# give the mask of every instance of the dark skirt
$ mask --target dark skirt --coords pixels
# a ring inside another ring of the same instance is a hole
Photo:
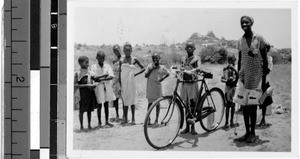
[[[79,109],[81,113],[82,112],[93,111],[96,107],[96,99],[94,91],[95,90],[91,90],[87,88],[81,88],[80,91],[80,99],[79,103],[80,107]]]
[[[96,102],[96,98],[95,93],[93,89],[85,88],[81,88],[79,89],[80,91],[80,99],[79,103],[80,107],[79,109],[81,113],[82,112],[92,111],[97,107],[96,104],[97,104]],[[82,78],[81,79],[79,82],[78,80],[78,84],[86,84],[87,82],[87,80],[88,76],[86,76]]]

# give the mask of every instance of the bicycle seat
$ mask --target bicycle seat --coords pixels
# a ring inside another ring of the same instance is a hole
[[[208,79],[212,79],[213,78],[213,74],[209,72],[206,72],[202,70],[201,72],[203,77]]]

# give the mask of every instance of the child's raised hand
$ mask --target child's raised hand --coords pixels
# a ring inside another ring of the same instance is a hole
[[[155,69],[157,67],[153,64],[150,64],[149,69],[151,71]]]

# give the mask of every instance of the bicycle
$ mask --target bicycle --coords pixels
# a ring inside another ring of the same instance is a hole
[[[186,114],[192,116],[186,122],[193,124],[199,121],[201,126],[207,132],[215,130],[220,124],[222,120],[224,113],[225,102],[224,95],[223,91],[219,88],[215,87],[211,89],[209,89],[205,79],[213,79],[213,74],[206,72],[202,70],[196,69],[188,71],[193,74],[195,78],[189,81],[182,79],[183,75],[186,70],[182,70],[172,67],[171,70],[175,72],[176,82],[175,88],[172,95],[165,96],[161,97],[154,102],[148,110],[145,118],[144,125],[144,134],[147,141],[153,148],[158,149],[164,148],[172,144],[178,135],[179,130],[182,128],[185,119],[184,116],[184,109],[186,110]],[[199,92],[197,98],[195,109],[192,110],[190,107],[185,104],[177,92],[178,87],[180,83],[193,83],[195,82],[201,82]],[[160,121],[156,124],[151,124],[151,119],[158,118]],[[155,113],[153,110],[158,106]]]

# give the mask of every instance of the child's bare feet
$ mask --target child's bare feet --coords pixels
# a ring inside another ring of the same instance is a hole
[[[222,127],[225,129],[229,128],[228,123],[229,122],[225,122],[225,125]]]
[[[192,135],[197,135],[198,133],[194,130],[196,129],[192,129],[191,132]]]
[[[112,124],[107,121],[105,124],[106,126],[113,127],[113,124]]]
[[[158,121],[157,118],[153,124],[156,125],[158,124]]]
[[[131,123],[131,125],[136,125],[134,118]]]
[[[256,125],[256,129],[265,129],[271,126],[271,124],[263,122],[259,123],[261,124]]]
[[[180,134],[184,134],[189,133],[190,129],[189,131],[189,128],[188,128],[184,129],[184,130],[180,132]]]
[[[231,123],[230,126],[230,128],[238,127],[239,125],[239,123]]]
[[[81,125],[80,130],[83,131],[84,129],[83,125],[82,127]]]
[[[128,122],[128,120],[124,120],[120,123],[123,124],[127,124]]]

